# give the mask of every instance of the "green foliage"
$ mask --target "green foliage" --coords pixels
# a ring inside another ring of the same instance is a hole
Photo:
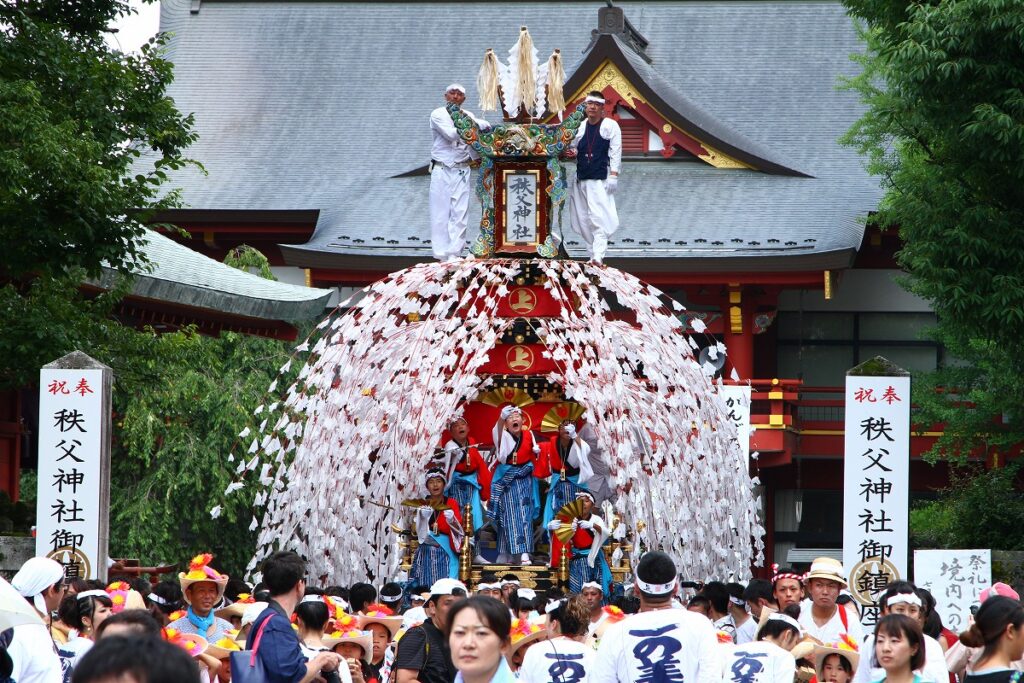
[[[955,357],[969,361],[968,367],[946,367],[936,374],[917,378],[915,420],[922,426],[945,422],[945,433],[928,457],[963,459],[970,453],[985,455],[994,450],[1003,451],[1024,440],[1021,410],[1024,398],[1024,241],[1020,235],[1024,212],[1024,0],[946,0],[926,3],[888,0],[844,0],[851,14],[863,20],[868,51],[861,59],[864,73],[847,84],[861,94],[869,109],[843,139],[867,155],[870,170],[880,176],[887,191],[875,220],[882,226],[898,229],[905,245],[897,258],[909,275],[908,288],[931,302],[939,317],[935,335]]]
[[[994,550],[1018,550],[1024,546],[1024,495],[1019,490],[1018,481],[1021,464],[1012,461],[1008,466],[986,471],[976,468],[954,470],[950,488],[942,492],[938,500],[912,510],[910,521],[912,546],[918,548],[990,548]]]
[[[177,195],[161,189],[169,171],[189,164],[182,151],[195,139],[192,117],[180,114],[165,91],[172,78],[172,65],[159,55],[163,39],[154,39],[137,54],[127,55],[108,47],[104,41],[105,27],[115,18],[132,12],[125,0],[91,0],[83,3],[60,0],[24,0],[0,5],[0,238],[5,246],[0,258],[0,278],[21,278],[40,274],[61,277],[70,269],[82,269],[89,275],[97,274],[103,262],[121,271],[142,260],[138,247],[143,221],[152,211],[176,205]]]

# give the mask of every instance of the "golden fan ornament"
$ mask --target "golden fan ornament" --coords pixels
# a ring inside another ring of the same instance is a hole
[[[554,516],[563,522],[561,526],[554,530],[554,534],[561,542],[566,543],[575,533],[571,523],[575,520],[582,519],[584,515],[583,511],[584,503],[582,499],[575,499],[561,507]]]
[[[411,499],[406,499],[402,501],[401,505],[405,507],[416,508],[425,507],[423,506],[429,507],[436,511],[443,511],[449,509],[446,502],[434,502],[428,499],[416,498]]]

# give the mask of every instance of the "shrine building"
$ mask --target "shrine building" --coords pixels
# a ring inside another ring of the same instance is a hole
[[[842,547],[843,387],[846,370],[878,354],[909,370],[932,370],[944,362],[943,349],[920,335],[936,319],[928,304],[898,286],[897,237],[871,227],[869,218],[884,193],[855,150],[838,142],[863,111],[857,95],[840,84],[858,70],[851,56],[864,50],[853,22],[838,2],[811,0],[632,2],[391,2],[247,0],[162,0],[161,29],[170,33],[169,56],[176,68],[170,91],[182,113],[194,113],[199,138],[190,151],[209,174],[188,170],[173,176],[189,208],[160,215],[189,233],[183,244],[217,259],[243,242],[262,250],[283,280],[349,293],[396,270],[431,259],[428,216],[429,112],[443,103],[443,89],[453,81],[468,86],[467,109],[496,123],[501,115],[478,111],[475,77],[486,48],[512,43],[521,25],[527,25],[541,54],[559,48],[566,64],[567,112],[590,90],[601,91],[623,134],[623,167],[616,199],[622,226],[610,242],[606,263],[657,285],[687,307],[687,321],[699,318],[707,328],[701,344],[723,341],[729,349],[722,376],[736,374],[753,385],[751,450],[760,454],[750,465],[763,481],[768,562],[800,565]],[[919,460],[937,435],[926,430],[912,439],[911,501],[929,497],[949,482],[946,469]],[[584,243],[570,230],[566,211],[562,227],[569,256],[585,259]],[[470,241],[481,210],[475,202],[470,211]],[[530,300],[510,301],[529,316]]]

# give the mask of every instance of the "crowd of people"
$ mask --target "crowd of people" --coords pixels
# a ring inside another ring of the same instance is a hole
[[[388,584],[315,587],[307,583],[306,562],[294,552],[280,551],[264,560],[260,584],[251,587],[214,569],[211,554],[196,556],[174,581],[116,580],[105,586],[84,580],[66,581],[62,566],[46,557],[29,559],[9,584],[0,580],[0,622],[11,626],[0,635],[0,683],[191,683],[234,680],[240,683],[506,683],[517,679],[529,683],[1018,683],[1024,669],[1024,610],[1014,589],[1000,582],[982,592],[970,629],[958,635],[941,626],[930,593],[902,580],[890,583],[878,598],[880,617],[871,634],[864,633],[856,601],[850,599],[841,563],[820,557],[805,574],[776,567],[771,580],[755,579],[742,584],[681,582],[673,559],[659,551],[646,552],[636,565],[631,587],[611,603],[600,581],[586,582],[577,593],[549,589],[543,596],[514,577],[486,575],[473,592],[456,579],[441,578],[428,588]]]

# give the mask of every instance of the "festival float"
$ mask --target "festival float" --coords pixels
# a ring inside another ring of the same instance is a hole
[[[657,548],[673,554],[684,578],[747,578],[764,555],[756,488],[711,367],[700,363],[686,323],[701,334],[701,320],[688,318],[684,307],[651,285],[614,268],[569,260],[559,248],[568,183],[563,157],[584,118],[581,92],[564,99],[559,51],[542,65],[524,27],[506,65],[489,49],[478,82],[484,110],[500,107],[504,122],[483,130],[454,104],[447,107],[461,136],[481,157],[475,190],[482,206],[480,232],[467,259],[417,265],[385,277],[339,305],[297,349],[254,413],[256,426],[241,433],[249,452],[237,462],[237,477],[228,494],[248,484],[258,487],[253,528],[258,527],[258,547],[248,571],[255,574],[259,560],[276,549],[293,549],[308,559],[310,575],[328,584],[389,580],[409,565],[416,537],[408,532],[413,511],[401,503],[422,496],[423,477],[453,417],[463,415],[483,453],[490,447],[491,431],[503,406],[516,405],[537,438],[546,438],[569,418],[592,438],[592,455],[606,467],[609,497],[602,504],[613,531],[604,551],[616,582],[628,579],[636,553]],[[564,559],[553,567],[488,565],[489,572],[518,574],[524,586],[545,586],[566,581]],[[491,548],[471,548],[467,541],[460,550],[460,579],[474,582],[483,568],[473,557],[494,555]],[[711,356],[727,352],[722,344],[711,344]]]

